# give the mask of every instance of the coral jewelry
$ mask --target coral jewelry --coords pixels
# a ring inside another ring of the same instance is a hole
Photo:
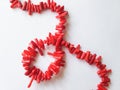
[[[57,4],[55,1],[48,0],[47,2],[41,2],[38,4],[33,4],[30,0],[22,2],[18,0],[10,0],[11,6],[11,8],[19,8],[22,10],[27,11],[29,15],[32,15],[34,13],[38,13],[40,14],[44,10],[50,9],[52,12],[56,12],[58,14],[55,18],[59,19],[59,23],[55,26],[56,32],[53,34],[49,33],[48,37],[44,40],[40,39],[37,39],[37,38],[31,41],[27,49],[22,52],[22,61],[24,69],[26,70],[25,75],[30,77],[31,78],[28,88],[30,87],[34,79],[35,80],[39,83],[42,81],[46,81],[51,79],[53,76],[58,74],[61,69],[62,66],[63,68],[65,64],[64,57],[65,53],[63,49],[63,46],[67,48],[71,54],[73,54],[77,56],[75,57],[79,59],[77,60],[82,60],[87,62],[89,65],[93,65],[97,67],[98,69],[98,70],[97,74],[100,76],[101,80],[97,87],[97,90],[108,90],[107,87],[109,86],[110,82],[109,74],[110,74],[112,70],[111,69],[107,69],[105,64],[102,63],[102,57],[95,54],[93,54],[89,51],[84,52],[83,50],[82,52],[80,45],[77,45],[75,48],[74,44],[71,44],[71,43],[64,40],[64,33],[66,22],[67,22],[66,17],[68,15],[68,11],[66,11],[64,10],[64,6],[58,5]],[[54,57],[55,61],[51,63],[48,67],[48,69],[44,72],[40,69],[33,65],[34,60],[35,61],[38,54],[42,56],[46,46],[48,45],[52,45],[55,46],[55,51],[53,52],[48,52],[48,56],[49,55]]]

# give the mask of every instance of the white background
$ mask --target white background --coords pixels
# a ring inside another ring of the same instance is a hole
[[[100,82],[100,78],[96,75],[97,70],[95,67],[91,67],[86,63],[82,61],[77,60],[74,55],[71,55],[65,48],[66,56],[66,67],[55,77],[52,80],[38,84],[34,81],[30,89],[27,88],[30,79],[24,76],[24,70],[21,63],[21,53],[27,46],[31,39],[38,38],[45,39],[46,36],[48,36],[48,32],[55,32],[54,27],[58,21],[54,18],[56,14],[49,11],[44,12],[40,15],[34,13],[33,16],[29,16],[27,13],[17,9],[14,10],[10,8],[9,0],[2,0],[0,4],[0,90],[96,90],[96,84]],[[69,13],[67,30],[65,39],[76,45],[80,43],[84,51],[89,50],[93,53],[96,53],[103,56],[103,63],[107,64],[107,67],[112,69],[113,71],[110,77],[112,82],[109,90],[120,90],[120,0],[56,0],[59,4],[64,5],[66,9]],[[45,70],[51,61],[54,59],[46,55],[44,57],[40,57],[36,65],[44,70]],[[39,0],[34,0],[35,4],[39,2]]]

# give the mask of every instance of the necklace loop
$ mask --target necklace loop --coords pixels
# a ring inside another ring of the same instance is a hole
[[[58,6],[56,2],[49,0],[46,2],[41,2],[38,4],[34,4],[30,1],[32,0],[25,1],[22,3],[18,0],[10,0],[11,4],[11,8],[19,8],[24,11],[27,11],[29,15],[32,15],[34,13],[38,13],[38,14],[42,13],[42,11],[49,9],[53,12],[55,12],[59,15],[56,16],[57,19],[59,19],[59,24],[55,26],[56,32],[57,33],[53,34],[49,33],[49,35],[46,39],[46,40],[39,39],[35,39],[35,40],[30,42],[30,44],[26,50],[24,50],[22,54],[23,58],[22,60],[23,66],[26,71],[25,75],[30,77],[31,79],[30,84],[29,82],[28,88],[30,87],[33,81],[34,80],[35,80],[39,83],[42,81],[46,80],[50,80],[52,77],[52,76],[57,74],[58,73],[59,73],[61,66],[62,68],[65,64],[64,57],[65,53],[62,48],[63,46],[67,48],[71,54],[77,55],[76,56],[76,58],[86,61],[88,64],[96,66],[98,68],[98,72],[97,73],[100,77],[101,78],[101,82],[100,82],[97,87],[98,89],[96,90],[106,90],[110,83],[110,80],[109,75],[112,71],[111,69],[107,69],[105,64],[102,63],[102,57],[95,54],[91,54],[91,52],[89,51],[86,52],[82,51],[80,45],[76,45],[78,46],[76,47],[72,44],[71,43],[66,41],[63,39],[64,35],[65,26],[67,21],[66,18],[66,17],[68,14],[68,12],[64,10],[64,6],[59,5]],[[49,52],[48,51],[48,55],[50,55],[54,57],[55,61],[50,64],[47,71],[45,73],[40,69],[35,66],[34,66],[32,62],[34,62],[36,57],[38,54],[38,52],[41,56],[45,53],[42,52],[45,50],[45,45],[51,45],[55,46],[55,50],[53,53]]]

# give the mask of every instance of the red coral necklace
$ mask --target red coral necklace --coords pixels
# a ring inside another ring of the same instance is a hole
[[[87,62],[89,65],[93,65],[97,67],[98,69],[98,70],[97,74],[100,76],[101,80],[97,87],[97,90],[108,90],[107,87],[109,86],[110,82],[109,73],[111,73],[111,69],[107,69],[105,63],[104,65],[101,61],[102,57],[95,54],[93,54],[89,51],[84,52],[83,50],[82,52],[80,45],[78,45],[75,47],[74,45],[67,41],[63,38],[65,34],[64,33],[66,22],[67,22],[66,17],[68,15],[68,11],[66,11],[64,10],[64,6],[59,5],[54,1],[49,0],[46,2],[41,2],[38,4],[36,4],[36,5],[31,2],[31,0],[25,1],[22,3],[21,1],[17,0],[10,0],[11,6],[11,8],[19,8],[22,10],[27,11],[29,15],[33,15],[31,14],[36,13],[40,14],[44,10],[50,9],[52,12],[56,12],[58,14],[56,17],[59,21],[59,23],[55,26],[56,32],[53,34],[49,33],[48,37],[44,40],[40,39],[37,39],[37,38],[31,41],[27,49],[25,49],[22,53],[22,61],[24,69],[26,70],[25,75],[31,78],[28,88],[30,87],[34,79],[35,80],[39,83],[42,81],[46,81],[51,79],[54,75],[57,75],[62,67],[64,67],[65,63],[64,58],[65,53],[63,49],[63,47],[66,47],[69,51],[70,53],[75,55],[78,60],[82,60]],[[44,72],[39,68],[38,68],[32,64],[36,59],[36,57],[38,54],[42,56],[45,49],[45,45],[46,47],[47,45],[51,45],[55,46],[55,51],[53,52],[48,52],[48,55],[52,56],[55,60],[55,61],[51,63],[48,67],[48,69]]]

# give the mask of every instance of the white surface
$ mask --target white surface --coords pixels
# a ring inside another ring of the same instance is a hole
[[[85,63],[86,62],[79,61],[65,49],[66,53],[66,66],[63,71],[58,76],[51,80],[47,82],[39,84],[37,84],[34,81],[30,89],[26,89],[29,82],[29,78],[24,76],[24,69],[22,68],[21,59],[21,54],[22,50],[26,48],[30,40],[31,40],[37,37],[43,39],[47,36],[49,31],[54,33],[54,27],[58,21],[54,18],[56,14],[52,13],[49,11],[44,12],[42,15],[35,14],[29,17],[27,13],[17,9],[15,11],[8,7],[10,6],[9,0],[3,0],[0,4],[0,90],[94,90],[96,89],[96,85],[100,80],[96,73],[97,69],[94,67],[92,67]],[[65,5],[66,10],[70,11],[69,12],[69,23],[66,36],[66,40],[67,40],[76,45],[80,43],[82,47],[83,50],[89,50],[93,53],[96,53],[103,56],[103,61],[106,65],[107,63],[108,68],[112,68],[113,72],[111,76],[110,75],[112,83],[109,89],[110,90],[120,90],[120,55],[120,19],[120,0],[55,0],[60,4]],[[50,62],[48,64],[47,60],[50,58],[46,55],[44,60],[38,61],[38,62],[41,67],[41,68],[45,69],[46,67]],[[51,57],[49,61],[53,60],[51,59]],[[36,1],[37,2],[40,0]],[[42,64],[44,63],[45,65]]]

